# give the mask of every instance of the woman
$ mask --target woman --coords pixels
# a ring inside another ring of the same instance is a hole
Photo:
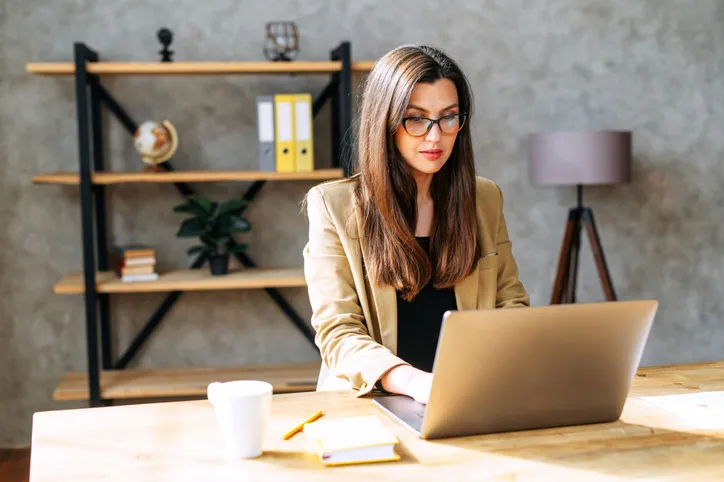
[[[444,311],[529,306],[529,298],[519,278],[504,219],[502,193],[495,183],[475,175],[469,120],[472,114],[472,96],[468,82],[455,62],[438,50],[427,46],[403,46],[389,52],[377,62],[366,83],[361,108],[358,141],[359,173],[349,179],[325,183],[310,190],[306,198],[310,240],[304,249],[305,273],[313,312],[312,322],[323,361],[317,390],[354,387],[362,396],[376,387],[427,403],[432,381],[432,366]]]

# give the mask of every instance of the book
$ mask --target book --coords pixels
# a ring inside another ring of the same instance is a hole
[[[121,267],[117,273],[122,276],[129,275],[151,274],[155,273],[155,269],[153,265],[146,266],[135,266]]]
[[[142,281],[153,281],[159,278],[155,270],[156,261],[155,250],[151,247],[142,243],[130,243],[123,245],[115,245],[112,247],[110,259],[111,268],[120,279],[125,282]]]
[[[124,258],[118,257],[114,255],[113,260],[117,263],[119,267],[125,267],[146,265],[155,266],[156,262],[155,256],[135,257],[128,258]]]
[[[153,281],[157,280],[159,276],[158,273],[152,273],[150,274],[132,274],[122,275],[120,279],[124,282],[134,282],[149,281]]]
[[[114,245],[111,251],[113,255],[126,259],[129,258],[155,256],[155,250],[151,247],[145,244],[139,243],[131,243],[133,244],[119,245]]]
[[[121,258],[115,255],[111,255],[111,266],[115,271],[119,271],[125,268],[150,267],[153,268],[155,267],[156,263],[155,257],[124,258]]]
[[[375,416],[365,416],[334,420],[321,420],[305,425],[303,431],[323,465],[328,466],[394,461],[399,460],[400,456],[396,453],[395,446],[400,442],[395,435]]]

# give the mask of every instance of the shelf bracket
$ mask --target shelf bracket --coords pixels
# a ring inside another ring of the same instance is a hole
[[[114,116],[120,121],[131,136],[135,135],[137,128],[137,124],[127,113],[104,86],[98,80],[96,83],[100,99]]]

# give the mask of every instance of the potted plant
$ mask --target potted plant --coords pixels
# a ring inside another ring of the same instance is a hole
[[[209,257],[210,270],[213,275],[224,275],[228,273],[229,253],[245,251],[249,247],[243,243],[237,243],[233,237],[234,234],[248,232],[251,226],[242,215],[249,203],[243,199],[239,198],[220,203],[212,201],[201,195],[193,195],[188,197],[186,202],[173,208],[173,212],[190,214],[192,216],[184,220],[177,233],[176,237],[198,237],[202,243],[191,247],[186,251],[189,255],[201,253]]]

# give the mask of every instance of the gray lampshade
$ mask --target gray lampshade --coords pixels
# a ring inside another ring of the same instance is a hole
[[[572,185],[629,183],[631,178],[631,132],[623,131],[560,131],[556,132],[542,132],[531,135],[529,141],[529,175],[531,183],[538,184]]]

